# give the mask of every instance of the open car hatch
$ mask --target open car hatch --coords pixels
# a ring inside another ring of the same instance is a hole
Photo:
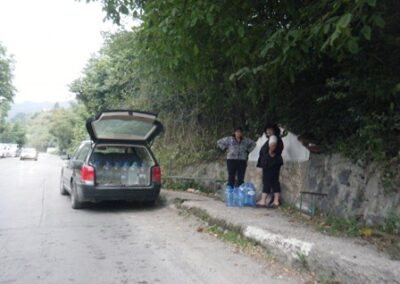
[[[163,131],[163,126],[157,118],[156,114],[146,112],[123,110],[114,110],[112,111],[104,111],[97,114],[95,118],[89,119],[86,124],[86,127],[92,141],[97,142],[138,142],[150,144],[154,139],[157,136]]]

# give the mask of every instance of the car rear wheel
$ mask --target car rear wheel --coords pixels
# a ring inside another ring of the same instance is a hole
[[[83,202],[80,201],[76,191],[76,184],[74,183],[72,183],[71,190],[71,207],[74,209],[79,209],[83,208]]]
[[[63,181],[63,177],[61,174],[60,181],[60,194],[63,195],[67,195],[68,193],[65,188]]]

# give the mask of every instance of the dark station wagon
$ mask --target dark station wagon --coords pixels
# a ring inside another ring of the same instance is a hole
[[[64,195],[71,194],[71,206],[75,209],[82,208],[86,202],[96,202],[108,200],[115,200],[138,201],[153,205],[159,196],[161,185],[161,171],[158,163],[150,148],[153,141],[164,129],[156,114],[144,112],[121,110],[115,111],[106,111],[99,113],[95,118],[87,120],[86,127],[91,140],[82,142],[73,155],[62,168],[60,183],[60,193]]]

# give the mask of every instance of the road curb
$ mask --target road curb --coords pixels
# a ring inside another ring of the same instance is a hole
[[[204,206],[205,202],[195,202],[192,200],[177,200],[174,205],[179,209],[184,210],[198,217],[211,225],[216,225],[226,229],[238,232],[248,239],[256,242],[266,249],[269,253],[282,262],[290,265],[296,268],[304,268],[315,274],[322,282],[357,283],[400,283],[400,262],[385,260],[385,263],[381,263],[381,259],[372,254],[370,259],[366,261],[364,259],[342,255],[331,249],[333,244],[315,243],[311,241],[302,240],[294,236],[285,236],[256,226],[248,225],[219,217]]]

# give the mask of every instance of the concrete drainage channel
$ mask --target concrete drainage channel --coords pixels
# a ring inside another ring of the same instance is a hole
[[[223,229],[236,232],[249,240],[258,244],[264,248],[274,258],[283,263],[291,266],[297,269],[305,269],[318,277],[320,283],[400,283],[400,268],[399,263],[388,263],[389,267],[384,263],[379,263],[379,258],[372,254],[371,259],[364,259],[361,257],[355,257],[350,258],[345,255],[339,255],[335,248],[340,242],[327,238],[319,243],[315,243],[302,240],[295,237],[288,237],[268,231],[256,226],[248,225],[244,225],[243,222],[231,222],[224,218],[214,217],[218,215],[213,212],[203,208],[199,204],[205,203],[210,203],[205,200],[187,200],[177,198],[173,200],[174,207],[189,213],[203,220],[211,226],[217,226]],[[332,240],[332,243],[327,242],[323,242],[327,240]]]

